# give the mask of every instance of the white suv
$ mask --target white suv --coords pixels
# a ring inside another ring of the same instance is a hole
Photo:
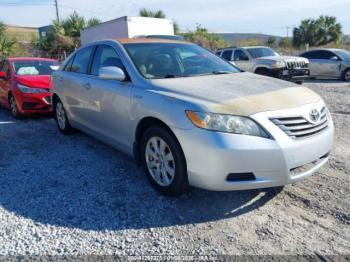
[[[302,57],[284,56],[279,55],[276,51],[268,47],[260,46],[254,46],[250,47],[231,47],[217,50],[216,54],[229,61],[243,70],[246,71],[287,80],[291,81],[300,82],[304,79],[309,77],[310,71],[308,67],[309,62],[308,59]]]

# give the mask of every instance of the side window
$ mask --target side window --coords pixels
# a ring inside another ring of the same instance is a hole
[[[216,55],[220,56],[222,51],[218,51],[217,50]]]
[[[117,67],[124,69],[124,67],[120,58],[116,52],[113,48],[107,45],[100,45],[95,53],[95,55],[93,61],[91,70],[91,74],[97,76],[99,75],[99,69],[102,67],[108,67],[112,66]]]
[[[67,63],[63,70],[63,71],[67,71],[70,72],[72,67],[73,61],[75,57],[74,55],[71,59],[70,57],[70,59]]]
[[[315,52],[310,51],[312,52],[307,52],[301,55],[301,57],[303,57],[309,59],[313,59],[313,53]]]
[[[332,59],[330,58],[334,56],[335,55],[328,51],[320,51],[318,52],[319,54],[318,53],[319,58],[317,59]]]
[[[247,55],[241,50],[235,50],[234,55],[234,61],[248,61],[249,59]]]
[[[223,52],[222,57],[226,60],[231,61],[232,57],[232,52],[234,51],[230,50],[226,50],[224,51]]]
[[[94,50],[94,46],[90,46],[81,50],[75,55],[70,71],[72,72],[84,74],[85,74],[89,73],[87,72],[89,67],[90,58],[93,50]]]

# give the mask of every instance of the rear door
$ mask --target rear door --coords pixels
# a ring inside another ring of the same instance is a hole
[[[66,110],[67,110],[71,120],[85,126],[90,126],[89,121],[88,123],[90,110],[88,99],[88,92],[91,87],[89,84],[89,80],[90,78],[88,74],[90,66],[93,53],[95,49],[95,46],[89,46],[82,49],[76,53],[72,60],[68,62],[67,66],[61,72],[55,76],[55,80],[63,91],[60,92],[63,97]]]

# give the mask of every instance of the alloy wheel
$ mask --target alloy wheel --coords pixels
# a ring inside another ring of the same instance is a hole
[[[10,106],[11,114],[16,117],[18,113],[16,101],[14,97],[14,96],[11,95],[10,98]]]
[[[173,181],[175,177],[175,162],[173,154],[170,149],[168,145],[162,138],[158,137],[151,137],[147,143],[145,153],[145,157],[148,170],[152,177],[155,182],[160,185],[164,187],[169,186]]]
[[[345,73],[344,77],[345,81],[350,81],[350,70],[347,70]]]
[[[57,102],[56,107],[56,116],[57,122],[61,130],[65,129],[66,125],[66,117],[65,112],[63,106],[61,102]]]

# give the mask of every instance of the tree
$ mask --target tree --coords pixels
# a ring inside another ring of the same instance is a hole
[[[147,8],[142,8],[141,10],[140,8],[139,15],[142,17],[164,18],[166,18],[166,17],[165,13],[161,10],[154,11],[146,9]],[[179,30],[180,31],[178,23],[175,20],[173,24],[174,28],[174,32],[175,34],[179,34]]]
[[[73,12],[70,16],[61,22],[54,21],[46,37],[38,39],[33,40],[33,44],[41,50],[45,52],[47,55],[60,58],[65,58],[67,53],[69,53],[80,46],[80,31],[86,27],[96,25],[102,22],[96,18],[91,18],[86,21],[84,17],[80,16],[77,12]]]
[[[271,46],[269,47],[274,47],[275,46],[277,41],[276,37],[272,36],[270,37],[269,37],[266,43],[266,45]]]
[[[139,11],[139,15],[142,17],[146,17],[161,18],[166,18],[166,16],[164,12],[162,10],[152,11],[145,8],[143,8]]]
[[[298,47],[308,44],[311,46],[319,46],[328,44],[333,42],[337,43],[341,40],[342,36],[342,28],[341,24],[337,22],[336,17],[328,16],[321,16],[316,19],[309,19],[303,20],[299,26],[293,30],[293,46]]]
[[[86,23],[84,17],[80,16],[75,10],[73,14],[72,14],[66,19],[62,22],[62,26],[64,30],[66,36],[72,37],[75,47],[78,47],[80,44],[80,32],[84,27],[85,29]]]
[[[101,23],[101,21],[99,19],[95,18],[90,18],[87,22],[86,27],[89,27],[97,25]]]
[[[4,23],[0,22],[0,58],[9,56],[9,55],[13,54],[14,50],[14,48],[17,42],[15,39],[11,39],[6,36],[6,31],[5,33],[6,27]]]
[[[291,39],[287,37],[282,37],[284,38],[281,38],[278,45],[280,46],[278,47],[286,48],[290,48],[292,46]]]
[[[186,40],[200,45],[206,48],[213,50],[215,50],[219,48],[227,46],[227,44],[224,40],[224,39],[219,36],[215,34],[210,34],[207,29],[203,27],[199,24],[198,23],[195,31],[191,31],[183,34]]]

